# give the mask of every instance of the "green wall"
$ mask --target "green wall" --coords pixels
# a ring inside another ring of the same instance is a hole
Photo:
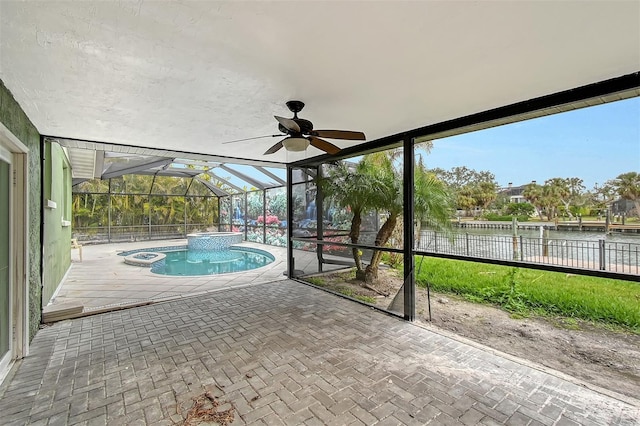
[[[29,196],[28,203],[28,213],[29,217],[28,228],[28,256],[29,268],[28,272],[29,288],[29,296],[30,338],[34,336],[38,329],[41,319],[41,281],[40,277],[41,255],[40,229],[41,211],[41,171],[40,134],[0,79],[0,121],[10,131],[29,149],[28,158],[28,168],[29,172],[28,183]]]
[[[62,148],[56,143],[46,143],[44,147],[44,171],[43,200],[45,207],[43,212],[44,226],[43,258],[44,264],[42,299],[44,306],[48,303],[69,267],[71,262],[70,248],[71,230],[71,188],[72,184],[70,164]],[[47,199],[56,203],[56,208],[47,207]],[[63,225],[63,220],[68,221],[68,225]]]

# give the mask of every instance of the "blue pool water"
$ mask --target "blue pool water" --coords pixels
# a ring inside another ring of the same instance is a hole
[[[151,265],[151,272],[162,275],[179,276],[199,276],[223,274],[241,272],[256,269],[269,264],[275,260],[274,256],[265,251],[251,248],[233,248],[225,250],[187,250],[185,245],[181,247],[165,247],[127,251],[119,255],[126,256],[139,252],[160,252],[166,254],[165,258]]]

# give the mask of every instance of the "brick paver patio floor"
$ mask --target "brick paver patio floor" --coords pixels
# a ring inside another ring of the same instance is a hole
[[[181,422],[195,397],[209,391],[225,403],[220,409],[234,407],[235,424],[345,425],[350,424],[444,424],[585,425],[640,424],[640,413],[636,401],[600,393],[555,375],[372,310],[363,306],[302,284],[287,280],[226,290],[204,295],[61,322],[40,330],[33,342],[32,350],[2,392],[0,402],[0,424],[170,425]]]

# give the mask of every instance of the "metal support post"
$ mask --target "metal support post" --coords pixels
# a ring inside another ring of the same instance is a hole
[[[293,217],[293,190],[292,186],[293,178],[293,169],[291,166],[287,166],[287,181],[286,185],[287,197],[287,259],[288,257],[287,266],[288,266],[287,275],[289,278],[293,278],[295,269],[294,266],[293,247],[292,240],[292,226],[291,221]]]
[[[324,209],[323,205],[324,201],[324,196],[321,190],[319,185],[316,184],[316,232],[318,240],[323,240],[323,233],[324,229],[323,222],[323,215]],[[324,246],[320,245],[316,245],[316,249],[318,262],[318,272],[323,272],[323,250]],[[323,170],[322,165],[317,167],[316,175],[318,180],[322,178]]]
[[[243,213],[244,213],[242,218],[244,227],[244,240],[247,241],[248,227],[247,222],[248,202],[248,196],[246,191],[244,194],[244,206]]]
[[[413,138],[406,138],[403,142],[403,210],[404,242],[403,246],[404,276],[404,319],[408,321],[415,321],[415,268],[413,251],[415,246],[414,223],[414,161]]]
[[[112,210],[112,197],[110,192],[109,191],[108,198],[108,219],[107,228],[108,238],[108,242],[111,243],[111,230]]]
[[[220,198],[222,198],[218,196],[217,198],[218,210],[218,221],[217,219],[218,225],[218,232],[222,231],[221,230],[221,203]]]
[[[263,190],[263,216],[262,214],[263,219],[262,223],[263,243],[266,244],[266,211],[267,203],[266,190]]]

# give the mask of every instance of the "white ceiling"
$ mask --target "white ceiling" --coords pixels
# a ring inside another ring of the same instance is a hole
[[[218,1],[97,1],[77,2],[41,1],[18,2],[0,1],[0,77],[42,134],[54,136],[233,157],[287,162],[320,154],[314,147],[298,156],[283,150],[266,158],[262,153],[279,139],[263,139],[227,145],[220,142],[277,133],[274,115],[291,116],[284,101],[297,98],[308,104],[300,116],[312,120],[316,128],[363,130],[369,140],[634,72],[640,69],[640,1],[501,1],[324,2]],[[342,148],[353,143],[333,141]]]

